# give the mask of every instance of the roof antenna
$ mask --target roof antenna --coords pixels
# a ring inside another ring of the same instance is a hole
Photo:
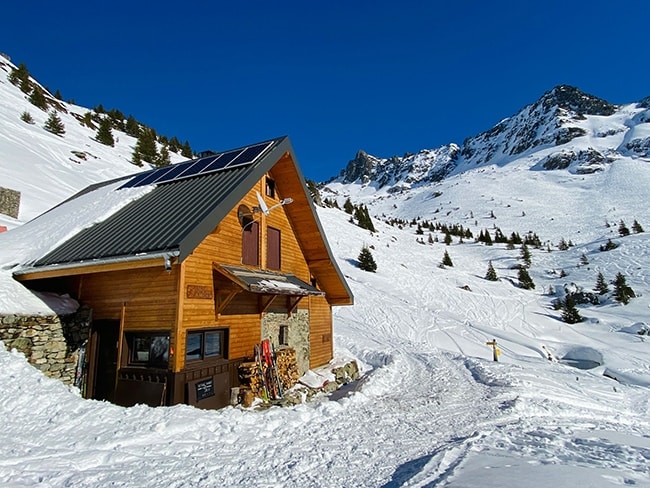
[[[259,205],[260,206],[256,209],[261,212],[268,216],[270,212],[270,210],[266,204],[263,198],[258,191],[257,193],[256,191],[257,198]]]

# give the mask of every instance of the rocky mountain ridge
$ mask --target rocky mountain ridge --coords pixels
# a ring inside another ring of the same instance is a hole
[[[587,174],[604,170],[606,166],[622,156],[635,158],[650,159],[650,129],[638,127],[650,123],[650,97],[629,105],[616,105],[567,85],[560,85],[547,92],[538,100],[484,132],[466,139],[461,146],[451,143],[435,149],[424,149],[415,154],[380,159],[361,150],[330,183],[372,185],[379,189],[385,189],[390,193],[438,182],[452,174],[487,165],[503,165],[523,157],[531,157],[531,166],[538,170],[567,169],[575,174]],[[588,146],[571,144],[579,139],[589,141]]]

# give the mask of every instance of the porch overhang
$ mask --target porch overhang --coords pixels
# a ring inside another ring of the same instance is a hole
[[[301,280],[293,274],[287,274],[276,272],[257,270],[225,265],[221,265],[214,263],[213,269],[232,282],[239,286],[242,290],[257,294],[268,295],[282,295],[298,297],[313,296],[325,296],[324,292]]]

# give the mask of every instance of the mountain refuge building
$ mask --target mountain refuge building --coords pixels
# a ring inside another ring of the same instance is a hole
[[[191,404],[203,408],[219,408],[230,403],[231,389],[239,385],[238,368],[243,362],[250,361],[256,344],[268,338],[275,348],[293,348],[299,373],[327,364],[333,357],[332,307],[353,304],[353,296],[333,257],[288,136],[204,156],[197,159],[90,186],[34,220],[1,236],[11,245],[11,234],[18,231],[37,243],[11,268],[12,278],[34,293],[55,293],[71,297],[83,306],[88,327],[72,341],[62,318],[66,351],[57,352],[63,361],[78,363],[75,380],[84,396],[128,406],[140,403],[155,405]],[[5,342],[16,341],[21,328],[4,329]],[[42,355],[35,359],[26,348],[28,361],[43,363]]]

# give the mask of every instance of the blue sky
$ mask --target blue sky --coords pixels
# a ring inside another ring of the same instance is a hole
[[[647,0],[609,1],[432,1],[278,2],[160,1],[156,3],[118,0],[98,3],[71,1],[56,4],[40,1],[5,4],[0,25],[0,48],[17,64],[23,62],[39,81],[82,106],[116,108],[166,135],[189,141],[194,150],[224,150],[282,135],[289,135],[306,178],[322,181],[337,174],[360,149],[383,158],[463,140],[493,126],[559,84],[569,84],[614,103],[629,103],[650,95],[649,26],[650,4]]]

